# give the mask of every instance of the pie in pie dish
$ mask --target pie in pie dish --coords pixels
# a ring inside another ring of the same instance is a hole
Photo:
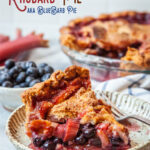
[[[88,17],[80,19],[76,19],[70,22],[69,25],[64,27],[60,29],[61,35],[61,44],[75,50],[83,52],[87,54],[101,56],[108,58],[119,59],[134,62],[138,66],[145,69],[150,69],[150,13],[140,12],[127,11],[123,12],[108,14],[104,14],[99,16],[98,18]]]
[[[26,134],[30,137],[31,141],[30,148],[36,150],[113,150],[111,149],[120,150],[124,150],[130,148],[130,142],[128,134],[128,130],[121,124],[116,121],[111,111],[111,107],[103,102],[102,100],[96,98],[95,94],[92,90],[90,81],[89,72],[87,69],[76,66],[72,66],[63,71],[57,71],[46,81],[42,83],[37,84],[23,93],[22,99],[26,107]]]

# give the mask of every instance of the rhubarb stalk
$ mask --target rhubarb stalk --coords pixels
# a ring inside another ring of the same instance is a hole
[[[13,55],[19,52],[21,52],[33,49],[33,48],[42,47],[48,47],[48,41],[43,39],[43,34],[35,35],[37,34],[33,33],[24,37],[21,37],[13,41],[10,41],[3,43],[0,44],[0,61],[1,61],[8,58]]]
[[[3,43],[9,41],[9,37],[4,35],[0,34],[0,43]]]

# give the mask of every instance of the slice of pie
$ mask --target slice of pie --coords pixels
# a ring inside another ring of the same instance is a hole
[[[22,99],[25,104],[26,108],[26,134],[31,138],[31,143],[29,147],[35,150],[113,150],[111,149],[120,150],[124,150],[130,148],[130,141],[128,135],[128,131],[123,125],[119,123],[115,120],[111,111],[111,107],[107,105],[101,100],[96,98],[95,93],[91,89],[91,85],[90,81],[89,72],[87,69],[76,66],[72,66],[68,68],[63,72],[59,71],[55,72],[47,81],[38,84],[24,92],[22,96]]]
[[[114,13],[101,15],[97,18],[89,17],[77,19],[74,20],[60,30],[61,34],[60,41],[61,39],[61,44],[66,46],[72,49],[83,52],[90,55],[95,55],[110,58],[120,59],[128,61],[132,61],[138,66],[146,69],[150,69],[150,13],[140,12],[127,11],[125,12]],[[137,59],[134,55],[130,55],[130,60],[128,54],[133,52],[132,48],[136,49]],[[133,69],[128,66],[128,69]]]

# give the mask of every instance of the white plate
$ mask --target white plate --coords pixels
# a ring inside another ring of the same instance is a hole
[[[28,148],[29,143],[30,145],[30,141],[29,139],[26,135],[25,132],[25,128],[24,126],[26,117],[25,116],[25,108],[26,107],[22,106],[21,107],[14,111],[10,117],[7,123],[6,128],[6,132],[10,140],[18,150],[32,150]],[[131,114],[138,114],[146,118],[150,118],[150,103],[148,103],[142,100],[135,97],[129,96],[130,95],[125,95],[118,93],[105,92],[106,95],[110,98],[113,103],[123,111],[127,112]],[[129,130],[129,134],[131,142],[131,146],[130,150],[150,150],[150,126],[146,125],[145,124],[138,121],[133,120],[129,120],[131,124],[134,124],[134,132],[133,129]],[[101,92],[95,91],[96,94],[98,98]]]

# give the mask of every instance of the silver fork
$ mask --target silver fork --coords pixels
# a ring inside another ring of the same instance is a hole
[[[112,112],[114,115],[117,121],[121,121],[129,118],[132,118],[142,122],[148,125],[150,125],[150,120],[147,119],[143,117],[136,115],[132,115],[134,114],[129,115],[125,113],[115,106],[107,96],[106,96],[102,91],[100,97],[101,95],[102,99],[108,100],[106,101],[110,103],[108,104],[110,104],[112,108],[111,107]]]

